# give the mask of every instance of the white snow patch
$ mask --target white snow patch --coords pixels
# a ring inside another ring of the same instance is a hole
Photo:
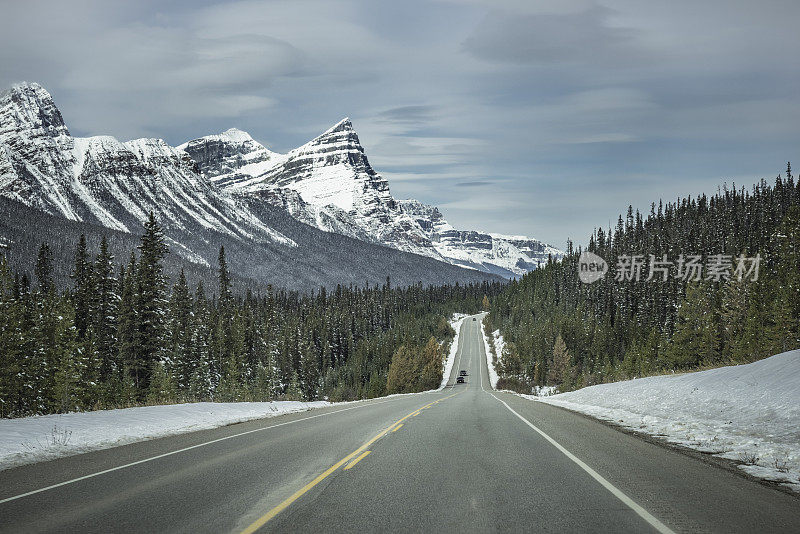
[[[455,331],[455,335],[451,343],[449,353],[446,362],[445,361],[442,381],[438,390],[442,390],[447,384],[455,361],[460,334],[460,330],[464,320],[469,316],[465,314],[455,313],[449,321],[450,325]]]
[[[498,381],[498,376],[492,360],[491,349],[487,335],[486,337],[483,321],[486,315],[484,313],[481,318],[481,334],[484,346],[484,350],[487,363],[488,376],[492,389],[495,389]],[[502,348],[504,344],[503,340],[498,331],[493,332],[493,336],[498,357],[498,360],[502,352]],[[500,343],[498,346],[498,338]]]
[[[533,386],[534,391],[533,395],[542,397],[546,396],[550,396],[558,394],[558,390],[557,386]]]
[[[27,464],[35,463],[157,438],[214,428],[247,421],[268,418],[332,406],[343,406],[368,402],[371,398],[345,402],[314,401],[310,402],[290,401],[221,403],[207,402],[152,406],[121,409],[36,416],[14,419],[0,419],[0,470]],[[416,393],[401,393],[380,397],[380,401],[408,396],[428,394],[440,390],[429,390]]]
[[[363,188],[363,177],[357,176],[344,162],[333,165],[316,167],[308,178],[286,186],[297,191],[305,202],[319,206],[325,206],[332,205],[346,212],[351,212],[354,208],[356,197]]]
[[[528,398],[563,407],[616,423],[628,428],[661,437],[671,442],[734,460],[754,463],[740,467],[752,475],[781,482],[800,492],[800,350],[794,350],[752,363],[678,375],[657,376],[594,386],[545,398],[523,395]]]
[[[210,402],[155,406],[77,413],[60,414],[0,420],[0,469],[82,453],[155,438],[218,427],[234,423],[303,411],[332,405],[325,401],[306,402],[290,401],[265,402],[215,403]]]

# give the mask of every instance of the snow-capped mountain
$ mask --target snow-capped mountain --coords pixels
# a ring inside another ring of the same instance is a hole
[[[452,264],[509,277],[515,277],[534,269],[551,255],[558,259],[562,252],[534,239],[519,236],[509,237],[478,232],[457,230],[450,226],[436,207],[426,205],[414,200],[396,200],[391,195],[388,182],[372,168],[350,120],[345,118],[315,139],[285,155],[275,154],[237,130],[193,140],[180,147],[196,160],[209,179],[234,195],[257,197],[286,210],[299,220],[324,230],[446,261]],[[219,157],[208,159],[208,153],[219,152]],[[263,159],[262,154],[269,154],[269,159]]]
[[[283,207],[300,220],[326,231],[338,233],[405,251],[442,259],[416,222],[397,208],[397,203],[390,194],[388,182],[371,167],[350,120],[346,118],[310,142],[284,155],[274,156],[269,163],[253,165],[249,163],[251,157],[268,149],[260,145],[252,145],[249,135],[244,142],[226,133],[193,140],[181,146],[190,156],[206,153],[224,136],[228,145],[239,145],[230,151],[239,154],[243,165],[229,166],[222,172],[217,171],[219,167],[214,161],[210,164],[200,163],[201,170],[214,182],[234,195],[259,197],[275,205]]]
[[[515,277],[530,271],[547,262],[550,256],[557,259],[563,256],[563,252],[537,240],[521,236],[508,236],[472,231],[457,230],[448,223],[436,207],[427,205],[413,199],[398,201],[399,209],[413,217],[429,238],[437,252],[450,263],[507,277]]]
[[[290,249],[299,246],[295,239],[275,229],[286,225],[275,224],[276,210],[319,230],[480,271],[510,277],[519,276],[547,260],[548,254],[559,257],[561,252],[534,239],[494,235],[456,229],[449,225],[437,208],[411,200],[398,201],[392,197],[387,180],[372,168],[350,120],[346,118],[314,139],[284,155],[273,152],[237,128],[196,139],[174,148],[161,139],[139,139],[123,142],[109,136],[73,138],[50,94],[36,82],[16,85],[0,95],[0,195],[51,215],[127,233],[138,232],[151,211],[162,224],[174,251],[190,261],[204,265],[214,261],[208,250],[222,239]],[[303,239],[313,239],[302,231]]]
[[[271,152],[237,129],[174,148],[161,139],[140,139],[123,142],[109,136],[73,138],[50,94],[37,83],[21,83],[0,94],[0,237],[6,257],[15,259],[19,268],[28,269],[40,243],[47,240],[66,265],[77,235],[84,233],[96,243],[103,234],[111,237],[117,253],[128,254],[151,211],[160,222],[172,251],[169,268],[174,272],[185,265],[202,278],[212,276],[220,244],[225,246],[232,272],[248,288],[270,283],[294,289],[308,289],[340,283],[382,283],[389,274],[395,284],[473,282],[492,279],[486,275],[370,243],[369,236],[352,223],[352,216],[337,208],[312,206],[293,188],[277,188],[241,193],[210,180],[207,176],[227,177],[233,186],[248,176],[272,169],[289,158]],[[322,226],[336,233],[319,231]]]
[[[198,171],[197,163],[185,152],[172,147],[161,139],[143,139],[121,142],[110,136],[72,138],[48,91],[37,84],[17,84],[0,96],[0,193],[4,196],[70,220],[87,222],[126,232],[139,229],[152,210],[169,235],[176,231],[200,234],[209,230],[234,237],[274,242],[292,247],[292,241],[271,229],[249,212],[245,203],[209,184]],[[182,250],[188,259],[198,259],[190,250]]]

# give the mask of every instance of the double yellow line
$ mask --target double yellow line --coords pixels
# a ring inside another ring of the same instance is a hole
[[[402,426],[403,422],[410,417],[418,415],[421,411],[442,401],[461,393],[459,392],[432,402],[408,414],[380,432],[357,449],[346,456],[326,470],[271,510],[244,529],[241,534],[250,534],[255,532],[306,493],[342,466],[357,456],[359,456],[344,469],[349,469],[371,452],[366,450],[369,446],[390,432],[394,432]]]

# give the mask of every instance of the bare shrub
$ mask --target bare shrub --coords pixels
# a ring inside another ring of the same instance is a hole
[[[743,464],[748,465],[757,465],[760,459],[756,454],[757,453],[744,452],[739,454],[739,459]]]
[[[775,458],[773,462],[775,469],[782,473],[788,473],[789,469],[789,464],[788,457],[781,458]]]

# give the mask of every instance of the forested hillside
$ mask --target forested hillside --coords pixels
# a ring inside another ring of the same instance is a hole
[[[629,207],[625,217],[620,216],[615,229],[597,229],[590,238],[587,250],[604,258],[610,268],[605,277],[589,285],[580,281],[578,275],[580,251],[570,246],[566,257],[511,283],[492,303],[486,331],[500,330],[505,342],[498,368],[506,386],[530,393],[531,386],[558,385],[562,391],[602,382],[657,373],[752,361],[800,346],[800,183],[795,184],[789,164],[784,178],[778,175],[773,186],[762,180],[749,191],[723,188],[714,195],[682,199],[676,202],[653,204],[647,217]],[[629,269],[632,256],[641,256],[641,277],[637,282]],[[699,275],[687,268],[692,255],[703,269]]]
[[[164,275],[164,259],[169,253],[161,227],[151,215],[137,250],[131,251],[130,258],[114,258],[104,238],[96,250],[90,250],[82,236],[75,251],[70,288],[56,286],[51,248],[46,242],[40,247],[33,276],[13,271],[4,257],[0,257],[0,416],[4,417],[158,403],[210,400],[222,401],[325,398],[346,400],[384,395],[394,353],[402,364],[421,371],[400,382],[394,379],[389,385],[392,392],[415,391],[437,386],[441,380],[443,355],[454,333],[445,318],[455,311],[478,311],[485,295],[495,296],[502,284],[391,287],[388,278],[384,286],[347,287],[303,293],[270,288],[263,294],[234,295],[224,248],[220,248],[217,287],[189,284],[182,270],[175,281]]]

